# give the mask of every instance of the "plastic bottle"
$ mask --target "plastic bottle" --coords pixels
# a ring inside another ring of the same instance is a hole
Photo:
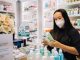
[[[46,37],[49,41],[53,41],[54,40],[52,36],[49,32],[47,32],[47,36]]]
[[[53,53],[51,54],[49,60],[54,60],[54,52],[56,51],[53,51],[57,49],[55,47],[54,50],[53,48],[51,52]]]
[[[52,55],[54,55],[54,49],[52,49]]]
[[[34,60],[34,54],[33,50],[30,50],[30,52],[28,56],[29,57],[28,60]]]
[[[54,49],[54,60],[60,60],[59,55],[55,47]]]
[[[41,56],[40,52],[37,52],[35,55],[35,60],[41,60]]]
[[[43,55],[42,60],[48,60],[47,57],[48,56],[44,56]]]
[[[63,57],[62,49],[59,49],[59,52],[60,60],[64,60],[64,55]]]
[[[54,56],[51,55],[49,60],[54,60]]]
[[[48,51],[46,46],[44,49],[44,55],[42,59],[49,60]]]
[[[43,56],[44,54],[44,47],[45,46],[41,45],[40,50],[41,55]]]

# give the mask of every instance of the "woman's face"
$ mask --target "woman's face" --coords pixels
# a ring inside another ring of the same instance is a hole
[[[57,26],[60,28],[62,28],[63,27],[65,22],[63,17],[61,13],[62,12],[57,12],[53,15],[55,16],[53,17]]]
[[[62,12],[57,12],[53,15],[55,16],[53,17],[55,21],[58,20],[64,19],[61,13]]]

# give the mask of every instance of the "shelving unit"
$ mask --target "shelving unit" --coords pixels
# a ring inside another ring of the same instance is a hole
[[[31,40],[33,44],[34,40],[38,41],[39,34],[39,30],[38,21],[39,21],[38,16],[38,0],[24,0],[26,1],[21,0],[20,3],[21,1],[20,6],[20,16],[22,16],[18,18],[21,18],[21,22],[19,27],[18,34],[18,38],[20,38],[20,36],[23,40],[23,37],[26,37],[26,39],[29,38],[29,39],[34,38]],[[23,35],[25,36],[19,35],[20,32],[22,32],[23,29],[24,31],[23,30],[24,33],[21,34],[25,34]],[[27,36],[25,35],[28,35],[24,32],[27,32],[30,34]],[[20,27],[22,24],[23,28]],[[27,29],[27,27],[28,27],[28,28]],[[35,34],[36,34],[36,35],[35,36]],[[36,38],[35,39],[35,37],[36,37]]]
[[[44,33],[45,32],[47,31],[48,32],[53,29],[53,14],[56,8],[56,1],[54,0],[43,0],[45,1],[42,0],[42,4],[43,2],[42,7],[42,17],[43,23],[42,21],[43,27],[43,35]]]
[[[74,15],[69,15],[69,17],[80,17],[80,14],[76,14]]]
[[[67,1],[65,5],[69,6],[78,5],[80,4],[80,1],[75,1],[77,2],[70,2],[68,3]]]
[[[71,21],[76,21],[74,23],[72,22],[72,25],[74,26],[74,28],[80,31],[80,26],[78,26],[77,24],[80,24],[80,22],[77,22],[78,19],[80,19],[80,1],[78,0],[73,1],[73,0],[65,0],[63,3],[62,2],[60,6],[63,6],[61,8],[63,8],[66,9],[67,12],[70,18]],[[76,24],[76,25],[75,25]]]
[[[16,13],[9,11],[0,11],[0,13],[4,14],[8,14],[14,17],[16,16],[14,16],[15,14]]]
[[[13,4],[12,0],[8,1],[10,0],[6,1],[8,0],[0,0],[0,21],[1,25],[0,26],[0,34],[5,34],[3,33],[8,34],[14,33],[14,21],[15,17],[14,14],[15,16]],[[4,22],[1,23],[1,22],[2,20]],[[6,24],[3,24],[4,23]],[[6,26],[6,27],[5,28],[5,26]]]
[[[5,0],[1,1],[0,0],[0,4],[8,5],[12,5],[12,3],[8,1],[3,1]]]

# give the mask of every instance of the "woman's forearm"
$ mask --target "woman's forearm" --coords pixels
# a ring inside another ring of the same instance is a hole
[[[60,48],[64,51],[72,54],[79,55],[78,50],[77,52],[76,48],[72,47],[62,44],[60,44],[59,47]]]
[[[52,46],[53,47],[61,48],[64,52],[67,52],[75,55],[79,55],[79,54],[75,47],[68,46],[61,43],[55,40],[56,41],[51,41],[48,45]]]

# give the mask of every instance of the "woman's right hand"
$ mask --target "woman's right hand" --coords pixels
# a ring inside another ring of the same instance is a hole
[[[42,44],[45,46],[49,45],[49,41],[48,40],[44,40],[43,39]]]

